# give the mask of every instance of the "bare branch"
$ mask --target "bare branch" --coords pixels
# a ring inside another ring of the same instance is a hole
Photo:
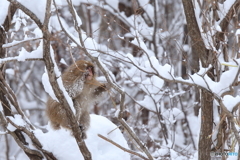
[[[100,134],[98,134],[99,137],[105,140],[119,148],[123,150],[124,151],[137,156],[145,160],[150,160],[148,159],[142,155],[134,151],[128,149],[121,146],[115,142],[111,140]]]
[[[43,37],[45,38],[43,41],[43,48],[44,56],[43,54],[45,64],[47,69],[48,74],[50,83],[52,86],[54,92],[60,103],[64,108],[69,118],[70,123],[72,124],[71,127],[74,136],[77,142],[79,148],[85,160],[91,160],[91,154],[88,149],[84,141],[81,136],[83,134],[82,133],[74,115],[72,110],[71,109],[69,104],[64,95],[62,90],[60,88],[58,83],[57,82],[58,77],[55,72],[54,69],[54,61],[55,61],[50,52],[50,39],[51,35],[48,30],[48,25],[49,17],[51,17],[47,14],[50,14],[51,0],[48,0],[46,10],[49,12],[46,12],[45,19],[45,23],[42,30],[43,32]]]
[[[8,62],[13,62],[18,61],[18,56],[14,57],[9,57],[1,59],[0,60],[0,64],[4,64]],[[25,61],[43,61],[43,59],[41,58],[29,58],[25,59]]]
[[[11,119],[7,117],[8,118],[6,118],[8,122],[9,122],[15,127],[21,131],[22,131],[27,134],[32,141],[35,147],[36,147],[44,154],[47,159],[48,160],[57,160],[51,152],[47,152],[49,151],[43,149],[42,147],[43,147],[38,139],[34,134],[33,132],[28,130],[26,127],[27,126],[19,126],[12,121],[11,120]]]
[[[43,159],[43,155],[37,150],[34,150],[29,148],[27,143],[21,140],[23,139],[19,138],[24,135],[19,135],[22,133],[18,130],[14,131],[15,132],[12,132],[8,130],[8,133],[14,138],[17,143],[23,150],[28,156],[29,158],[37,160],[41,160]],[[4,117],[3,113],[0,110],[0,119],[2,123],[3,121],[3,125],[6,130],[7,128],[7,121]]]
[[[238,132],[235,126],[234,120],[235,122],[233,114],[227,109],[222,100],[219,96],[214,95],[214,97],[218,102],[223,111],[227,116],[229,120],[231,123],[231,127],[234,133],[235,137],[237,139],[239,146],[240,144],[240,137]],[[240,105],[238,104],[240,103],[236,104],[236,106]]]

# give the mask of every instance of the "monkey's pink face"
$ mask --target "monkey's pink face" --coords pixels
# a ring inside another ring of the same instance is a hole
[[[92,80],[94,75],[93,67],[91,66],[87,67],[86,81],[87,80]]]

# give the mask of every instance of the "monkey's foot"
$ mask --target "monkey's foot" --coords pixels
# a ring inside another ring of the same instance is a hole
[[[86,139],[87,137],[85,130],[85,127],[83,125],[79,125],[80,129],[82,133],[82,139]]]

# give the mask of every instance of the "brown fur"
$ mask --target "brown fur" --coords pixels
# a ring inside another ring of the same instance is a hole
[[[106,91],[105,85],[99,82],[95,79],[94,68],[93,64],[90,62],[82,60],[78,60],[73,64],[63,73],[62,78],[64,86],[69,94],[73,101],[76,112],[76,117],[79,124],[83,132],[83,138],[86,138],[86,131],[89,127],[90,123],[89,108],[101,95],[102,92]],[[54,129],[60,129],[60,126],[69,129],[71,128],[69,120],[63,107],[56,101],[50,98],[47,102],[46,112],[51,124]],[[89,67],[93,67],[90,69],[89,71]],[[90,73],[92,70],[92,74]]]

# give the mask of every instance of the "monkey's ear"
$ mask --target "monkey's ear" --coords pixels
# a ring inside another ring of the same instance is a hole
[[[102,84],[102,85],[94,89],[94,95],[97,96],[106,91],[107,89],[105,84]]]

